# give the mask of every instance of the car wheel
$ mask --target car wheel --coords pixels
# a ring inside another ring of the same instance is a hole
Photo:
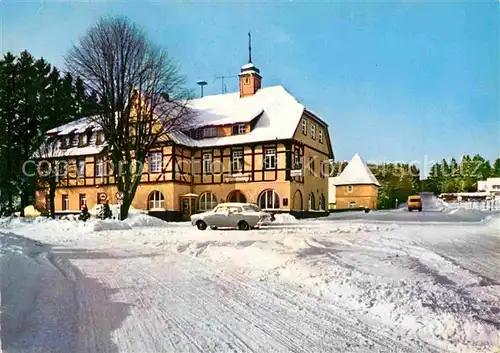
[[[210,229],[215,230],[219,229],[215,226],[211,226]]]
[[[207,228],[207,224],[204,221],[200,220],[196,222],[197,228],[200,230],[205,230]]]
[[[410,208],[407,210],[410,212],[412,212],[412,209]]]
[[[247,222],[245,221],[240,221],[238,224],[238,229],[241,230],[249,230],[250,228]]]
[[[422,208],[419,208],[419,212],[423,211],[422,210]]]

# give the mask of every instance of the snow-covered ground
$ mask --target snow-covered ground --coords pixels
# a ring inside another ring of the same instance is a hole
[[[396,221],[342,220],[334,219],[296,220],[289,216],[279,215],[276,223],[266,228],[245,232],[228,230],[198,231],[188,223],[168,223],[140,214],[134,214],[126,222],[93,220],[83,223],[72,218],[65,220],[36,220],[0,219],[0,236],[2,247],[2,316],[10,307],[9,332],[4,327],[6,319],[2,320],[2,334],[12,345],[12,352],[94,352],[414,352],[493,352],[500,347],[500,217],[492,214],[481,222],[416,224]],[[5,258],[22,255],[26,264],[5,267]],[[23,236],[43,243],[38,245],[12,234]],[[44,325],[45,320],[53,322],[48,330]],[[35,269],[34,261],[45,264]]]

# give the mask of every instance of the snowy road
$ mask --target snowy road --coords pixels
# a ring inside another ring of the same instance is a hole
[[[116,293],[107,298],[104,292],[96,291],[94,285],[86,286],[85,281],[79,286],[78,295],[81,306],[86,308],[83,325],[86,331],[82,333],[86,340],[80,340],[77,352],[294,352],[411,352],[419,344],[406,337],[397,337],[389,328],[364,322],[338,307],[324,303],[317,297],[309,296],[294,288],[277,284],[273,285],[250,279],[239,273],[223,271],[199,259],[187,257],[173,252],[155,256],[117,252],[102,259],[88,252],[89,259],[74,260],[75,265],[83,269],[86,277],[97,278]],[[110,339],[103,340],[103,333],[113,332]],[[420,352],[436,351],[428,347],[421,347]],[[126,319],[119,325],[119,319]]]
[[[422,225],[391,222],[382,223],[365,221],[309,220],[278,224],[266,229],[246,232],[230,231],[198,231],[189,225],[139,221],[128,224],[101,222],[52,221],[22,224],[0,223],[3,232],[14,232],[52,245],[53,258],[67,259],[73,267],[67,269],[60,282],[42,280],[44,297],[34,301],[37,309],[26,315],[28,319],[11,337],[13,344],[6,352],[73,352],[77,353],[160,352],[389,352],[491,352],[500,346],[500,220],[496,218],[489,222],[463,225],[443,223]],[[63,325],[42,326],[51,307],[52,321]],[[49,288],[56,283],[59,295],[51,301]],[[70,292],[67,280],[70,269],[74,275]],[[64,303],[58,311],[54,309],[54,301]]]

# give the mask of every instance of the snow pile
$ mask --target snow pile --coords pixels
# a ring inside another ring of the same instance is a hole
[[[129,226],[133,228],[150,227],[167,227],[169,223],[158,218],[150,216],[146,214],[137,213],[135,214],[131,214],[125,221]]]
[[[130,225],[125,222],[120,221],[112,219],[108,219],[104,220],[93,219],[86,222],[89,227],[90,228],[94,231],[96,232],[116,230],[128,230],[133,228]]]
[[[109,206],[113,216],[114,217],[118,218],[120,213],[120,205],[118,204],[109,204]],[[88,211],[92,216],[96,217],[99,215],[100,211],[103,206],[102,204],[98,204]],[[147,211],[134,208],[134,207],[130,206],[128,214],[130,215],[137,214],[147,214]]]
[[[274,215],[275,219],[276,220],[272,223],[281,224],[286,223],[297,222],[297,220],[294,216],[289,214],[290,213],[279,213]]]

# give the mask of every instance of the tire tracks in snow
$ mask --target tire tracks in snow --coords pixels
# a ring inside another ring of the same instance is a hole
[[[160,257],[134,256],[126,259],[118,250],[112,250],[115,258],[73,260],[87,278],[98,278],[102,285],[114,292],[111,298],[97,291],[92,282],[79,283],[80,310],[83,316],[79,353],[151,352],[186,353],[210,352],[217,353],[256,353],[379,352],[436,352],[439,351],[416,338],[404,337],[377,322],[365,322],[348,311],[325,300],[305,293],[295,288],[270,281],[266,282],[251,279],[226,267],[222,268],[201,258],[172,252],[168,252]],[[129,316],[121,320],[118,328],[112,324],[114,312],[105,306],[111,301],[130,304]]]

